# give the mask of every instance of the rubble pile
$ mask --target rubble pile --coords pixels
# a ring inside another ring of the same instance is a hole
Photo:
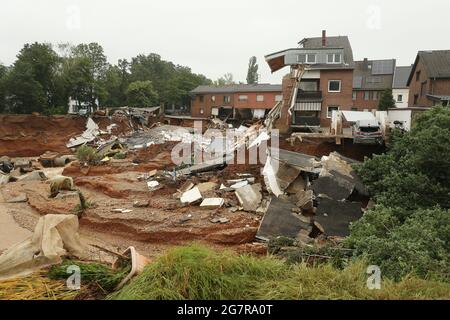
[[[156,119],[152,110],[118,109],[110,115],[114,123],[100,125],[88,117],[84,132],[75,134],[64,142],[71,152],[47,151],[34,158],[0,158],[0,194],[8,206],[9,213],[31,232],[41,219],[50,215],[77,216],[79,224],[68,237],[74,236],[84,238],[88,243],[87,249],[98,253],[98,241],[110,260],[110,255],[134,246],[150,257],[162,247],[192,241],[201,241],[218,245],[234,247],[239,252],[265,253],[268,240],[282,236],[294,239],[306,246],[326,238],[338,239],[348,235],[350,223],[360,218],[368,200],[367,192],[352,168],[353,161],[335,152],[321,158],[276,147],[266,147],[264,155],[258,154],[258,164],[248,164],[249,151],[271,142],[270,128],[258,122],[248,127],[241,125],[236,128],[216,119],[210,122],[204,133],[194,129],[153,122],[150,127],[149,118]],[[182,146],[188,151],[182,163],[175,163],[172,155],[174,148]],[[212,135],[212,131],[235,134],[232,140]],[[83,160],[78,152],[82,148],[93,153]],[[235,163],[239,153],[244,153],[245,163]],[[51,257],[56,264],[62,252]],[[126,123],[129,130],[118,132]],[[116,249],[111,248],[111,243],[117,245]],[[14,211],[19,205],[21,212]]]

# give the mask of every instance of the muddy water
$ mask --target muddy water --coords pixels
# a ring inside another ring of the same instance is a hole
[[[8,204],[5,203],[3,197],[0,192],[0,252],[1,252],[9,248],[13,245],[22,241],[29,237],[33,233],[28,230],[21,227],[14,219],[10,213],[8,213]]]

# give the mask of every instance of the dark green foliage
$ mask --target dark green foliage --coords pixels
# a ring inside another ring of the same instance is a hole
[[[392,89],[386,89],[382,94],[379,101],[378,110],[383,111],[385,111],[389,109],[390,108],[395,108],[396,106],[394,98],[393,99]]]
[[[152,82],[147,80],[148,81],[137,81],[130,83],[127,89],[126,93],[128,105],[132,107],[150,107],[155,106],[158,102],[158,96],[157,92],[153,88]]]
[[[54,107],[60,105],[61,101],[57,101],[56,85],[57,79],[56,73],[59,61],[59,57],[53,50],[51,44],[32,43],[34,44],[26,44],[19,54],[11,70],[7,75],[3,82],[4,93],[7,97],[6,101],[7,107],[3,107],[13,113],[22,113],[41,112],[50,107]]]
[[[363,165],[356,168],[358,173],[364,181],[377,203],[390,207],[401,207],[405,209],[423,208],[432,207],[438,205],[444,208],[450,208],[450,155],[450,108],[437,107],[423,113],[417,119],[411,132],[403,134],[395,133],[390,148],[386,154],[378,155],[366,160]]]
[[[117,107],[127,105],[130,99],[132,105],[154,105],[167,104],[187,107],[190,103],[190,91],[199,85],[212,83],[205,76],[193,73],[190,68],[174,64],[164,60],[158,54],[139,55],[130,61],[124,60],[119,60],[116,66],[108,63],[102,46],[97,43],[81,44],[74,46],[67,44],[59,45],[60,56],[55,52],[50,44],[33,43],[25,45],[19,54],[16,62],[9,69],[0,64],[0,112],[21,113],[41,112],[45,114],[61,114],[66,112],[70,98],[76,101],[78,106],[87,105],[92,112],[99,107]],[[144,89],[145,94],[136,96],[126,91],[137,83],[145,83],[147,88],[139,88],[139,93]],[[153,87],[152,91],[147,90],[149,82]]]
[[[257,58],[254,56],[252,56],[249,60],[249,62],[247,76],[246,81],[247,79],[247,84],[257,84],[258,82],[258,69]]]
[[[50,279],[67,279],[70,274],[67,273],[67,268],[72,265],[75,265],[79,267],[81,272],[81,279],[82,285],[86,285],[88,283],[93,282],[99,285],[104,290],[108,292],[112,292],[120,282],[131,270],[131,261],[127,263],[125,261],[123,267],[118,270],[114,270],[110,267],[103,264],[96,263],[92,263],[70,260],[65,260],[62,264],[51,267],[48,273]]]
[[[362,219],[352,225],[351,235],[346,241],[347,245],[355,249],[355,255],[366,257],[370,263],[380,266],[383,274],[397,280],[409,273],[413,272],[420,276],[425,277],[429,276],[438,277],[442,280],[450,281],[450,211],[439,209],[418,209],[412,212],[403,224],[395,217],[399,214],[395,208],[379,207],[365,214]]]
[[[380,265],[385,274],[397,279],[412,271],[423,277],[431,274],[449,280],[450,216],[450,137],[450,108],[436,107],[421,114],[416,120],[411,132],[403,134],[394,131],[393,140],[387,153],[368,159],[356,169],[379,206],[369,211],[351,227],[351,235],[347,240],[347,245],[354,248],[357,256],[366,256],[369,262]]]

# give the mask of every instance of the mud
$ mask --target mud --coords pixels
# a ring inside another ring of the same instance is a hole
[[[42,154],[46,151],[52,151],[70,155],[71,150],[66,147],[66,143],[73,137],[82,133],[85,129],[87,118],[79,116],[47,116],[25,115],[0,115],[0,156],[20,157],[37,156]],[[93,120],[99,125],[100,129],[106,131],[106,127],[113,123],[108,117],[93,117]],[[129,123],[118,123],[118,127],[112,130],[112,134],[122,134],[131,130]]]

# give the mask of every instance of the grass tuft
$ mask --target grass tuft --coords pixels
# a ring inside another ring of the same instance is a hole
[[[383,278],[381,290],[369,290],[366,285],[366,263],[362,261],[351,263],[341,271],[330,264],[326,264],[310,267],[305,264],[288,264],[271,256],[261,258],[245,255],[238,255],[229,251],[216,251],[196,244],[186,247],[175,248],[145,268],[144,272],[121,290],[110,295],[108,299],[142,300],[177,299],[224,300],[233,299],[237,300],[246,299],[450,299],[450,284],[436,281],[424,280],[409,276],[397,283]]]

